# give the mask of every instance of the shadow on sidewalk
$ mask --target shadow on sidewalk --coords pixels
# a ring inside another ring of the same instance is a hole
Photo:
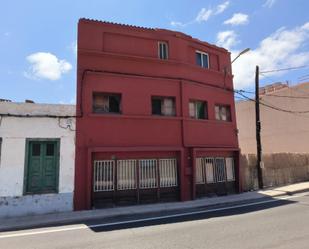
[[[95,221],[84,222],[93,232],[103,232],[124,229],[144,227],[158,225],[176,223],[192,221],[203,220],[220,217],[228,216],[245,214],[269,209],[296,203],[298,201],[286,200],[282,200],[266,197],[259,200],[238,202],[233,204],[225,204],[217,205],[214,207],[201,207],[197,208],[174,211],[157,212],[140,215],[125,215],[101,220],[99,219]]]
[[[261,193],[252,193],[248,192],[240,195],[236,194],[227,200],[225,196],[219,197],[198,199],[193,201],[173,203],[164,203],[130,206],[125,206],[112,208],[92,210],[71,213],[68,218],[67,214],[50,214],[20,217],[17,222],[16,216],[15,218],[1,220],[0,225],[0,232],[15,231],[40,228],[50,228],[62,226],[84,224],[91,230],[95,232],[100,232],[117,230],[158,225],[209,219],[219,217],[238,215],[261,211],[291,204],[299,202],[294,199],[277,199]]]

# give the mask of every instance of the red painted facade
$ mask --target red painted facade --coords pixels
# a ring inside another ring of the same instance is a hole
[[[210,155],[221,156],[233,156],[236,160],[236,184],[239,183],[238,152],[238,144],[230,57],[230,53],[224,49],[198,40],[182,33],[161,29],[152,29],[81,19],[78,25],[77,101],[76,148],[75,185],[75,197],[74,204],[76,210],[87,209],[91,208],[92,170],[93,160],[98,159],[123,158],[142,158],[172,156],[177,157],[178,161],[180,186],[180,199],[184,201],[195,198],[195,169],[194,164],[196,156]],[[120,93],[122,97],[121,102],[121,114],[95,114],[92,110],[92,101],[93,92]],[[172,117],[152,115],[151,96],[175,97],[176,115]],[[189,103],[190,99],[207,101],[208,119],[204,120],[193,119],[189,117]],[[215,104],[229,105],[231,109],[231,122],[215,120]],[[208,53],[210,69],[202,68],[196,64],[195,51],[202,51]],[[166,42],[168,46],[168,60],[162,60],[158,58],[158,41]]]

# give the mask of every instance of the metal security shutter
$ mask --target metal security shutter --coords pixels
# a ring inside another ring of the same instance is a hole
[[[159,159],[159,163],[160,181],[160,186],[161,188],[166,187],[174,187],[178,185],[177,176],[177,160],[175,159]]]
[[[226,173],[227,181],[235,181],[235,174],[234,163],[234,159],[230,157],[226,158],[225,159]]]
[[[215,194],[218,195],[224,195],[228,193],[235,193],[235,178],[234,157],[200,157],[196,158],[195,171],[196,196],[211,196]]]
[[[136,172],[137,160],[118,160],[117,163],[117,190],[123,190],[136,189],[137,180],[136,178],[137,174]]]
[[[115,165],[115,161],[113,160],[98,160],[94,161],[94,184],[93,188],[94,192],[105,191],[113,191],[114,189],[114,183]]]
[[[92,199],[94,207],[100,207],[118,205],[127,205],[131,203],[149,203],[155,201],[173,201],[177,200],[179,195],[178,180],[178,175],[177,158],[154,158],[148,159],[95,160],[93,164],[93,182]]]

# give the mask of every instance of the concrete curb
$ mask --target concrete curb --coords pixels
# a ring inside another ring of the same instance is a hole
[[[198,200],[187,202],[181,202],[160,204],[156,204],[122,207],[109,209],[107,213],[103,209],[82,211],[59,213],[55,213],[43,215],[39,215],[4,219],[0,222],[0,232],[47,227],[52,226],[59,226],[67,224],[70,225],[78,223],[90,222],[99,219],[118,218],[120,219],[132,215],[146,215],[159,213],[166,212],[186,212],[192,209],[205,208],[209,209],[222,207],[222,206],[239,204],[249,202],[254,202],[255,200],[268,199],[285,196],[289,196],[305,192],[309,192],[309,188],[293,191],[281,191],[282,193],[271,195],[263,194],[260,192],[274,191],[273,189],[257,192],[249,192],[223,197],[214,197],[220,201],[213,203],[208,203],[212,198]],[[240,197],[233,200],[227,198],[229,197]],[[250,197],[250,193],[256,195],[254,196]],[[249,195],[248,198],[244,195]]]

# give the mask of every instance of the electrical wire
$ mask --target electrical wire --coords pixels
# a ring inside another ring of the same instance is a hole
[[[292,67],[287,68],[275,69],[266,71],[262,71],[259,73],[265,74],[263,73],[268,73],[277,72],[284,71],[295,70],[309,67],[309,65],[302,65],[304,66]]]
[[[283,95],[269,94],[264,95],[266,96],[275,97],[284,98],[299,99],[309,99],[309,95],[308,97],[304,96],[293,96]]]
[[[259,102],[259,103],[264,106],[275,110],[284,112],[288,113],[297,114],[302,114],[309,113],[309,111],[294,111],[288,110],[278,107],[275,106],[270,104],[265,103],[262,101]],[[236,93],[247,99],[248,100],[255,102],[256,102],[255,100],[245,95],[240,92],[238,92]]]
[[[255,94],[256,93],[252,91],[242,90],[243,89],[239,90],[235,89],[235,91],[238,91],[251,94]]]
[[[299,83],[301,83],[309,80],[309,76],[308,78],[303,78],[302,80],[298,80]]]
[[[308,74],[306,75],[305,75],[298,77],[298,79],[307,78],[309,77],[309,74]]]
[[[263,72],[260,72],[258,73],[264,77],[268,78],[269,79],[273,82],[278,82],[278,81],[269,76],[264,74]]]

